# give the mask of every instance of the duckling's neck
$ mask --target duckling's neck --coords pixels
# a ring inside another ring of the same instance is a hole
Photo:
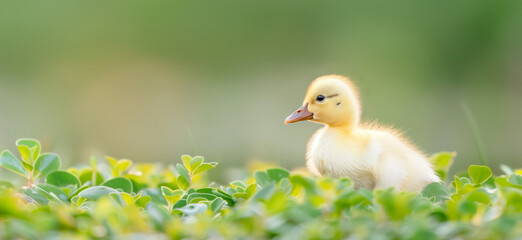
[[[334,130],[345,133],[346,134],[350,134],[355,130],[357,129],[358,125],[358,120],[353,120],[355,121],[349,121],[339,124],[328,124],[327,127],[333,130]]]

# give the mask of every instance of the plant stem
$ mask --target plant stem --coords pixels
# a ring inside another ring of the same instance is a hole
[[[30,171],[27,185],[28,188],[32,187],[33,181],[34,181],[33,176],[33,171]]]

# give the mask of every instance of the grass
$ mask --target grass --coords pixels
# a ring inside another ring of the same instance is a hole
[[[481,163],[486,165],[490,163],[489,162],[486,156],[479,131],[478,125],[472,112],[468,105],[464,102],[461,102],[461,106],[468,121],[472,132],[476,147],[480,157]]]
[[[27,178],[28,186],[16,186],[8,181],[0,182],[0,239],[137,239],[148,238],[171,239],[360,239],[519,239],[522,235],[522,171],[504,166],[505,175],[493,176],[489,167],[482,165],[470,165],[467,173],[449,178],[447,182],[430,184],[420,193],[401,192],[390,189],[378,190],[354,189],[350,179],[315,178],[279,168],[262,169],[254,172],[249,178],[233,181],[224,186],[217,186],[208,179],[206,172],[216,167],[218,163],[205,161],[203,157],[182,156],[180,161],[162,169],[150,164],[136,164],[129,160],[108,157],[104,160],[91,159],[89,167],[62,170],[59,155],[52,153],[41,153],[39,141],[24,139],[17,142],[21,160],[6,149],[0,155],[0,166]],[[454,153],[440,153],[432,156],[435,169],[444,180],[453,161]]]

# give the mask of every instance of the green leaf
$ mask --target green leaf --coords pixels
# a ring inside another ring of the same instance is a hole
[[[271,215],[283,212],[286,208],[288,200],[286,197],[285,193],[281,191],[276,191],[266,203],[267,209]]]
[[[55,171],[59,169],[61,165],[61,161],[58,155],[57,155],[53,153],[45,153],[40,155],[37,159],[35,163],[34,169],[35,177],[41,176],[45,176],[49,173]]]
[[[193,171],[199,167],[202,163],[204,160],[204,158],[200,156],[197,156],[195,157],[190,160],[189,167],[188,169],[191,171]]]
[[[79,180],[77,177],[70,173],[65,171],[55,171],[50,173],[49,173],[46,178],[46,182],[55,186],[60,187],[65,187],[69,185],[71,185],[75,186],[75,188],[79,187],[81,185]]]
[[[127,159],[122,159],[117,162],[116,167],[120,172],[122,172],[126,170],[132,165],[132,161],[131,161]]]
[[[452,182],[453,186],[456,190],[457,192],[462,188],[464,184],[461,179],[457,176],[454,176],[454,182]]]
[[[118,193],[118,191],[112,188],[104,186],[95,186],[86,189],[78,194],[78,196],[91,200],[97,200],[103,197],[108,197],[110,193]]]
[[[188,171],[184,166],[178,163],[177,165],[176,163],[177,170],[180,175],[181,176],[190,184],[191,179]]]
[[[190,183],[181,175],[180,174],[177,178],[177,184],[179,188],[183,190],[187,190],[190,186]]]
[[[81,184],[84,184],[90,181],[92,186],[101,185],[103,182],[103,176],[98,172],[95,173],[95,179],[96,183],[93,184],[92,182],[93,178],[93,174],[92,170],[87,170],[80,173],[79,179],[81,182]]]
[[[369,190],[364,188],[362,188],[357,191],[366,199],[370,202],[374,199],[374,197],[372,191]]]
[[[116,168],[116,167],[118,160],[115,158],[109,156],[105,156],[105,157],[109,164],[111,168]]]
[[[236,192],[246,193],[245,192],[245,188],[244,188],[237,186],[236,188]]]
[[[488,180],[491,177],[492,173],[491,169],[490,168],[486,166],[476,165],[472,165],[468,168],[468,172],[473,181],[474,184],[481,184]]]
[[[431,198],[433,197],[436,202],[438,202],[450,199],[450,193],[448,189],[442,184],[438,182],[434,182],[425,186],[421,193],[423,197]]]
[[[205,188],[200,188],[196,190],[196,192],[201,193],[206,193],[213,194],[213,192],[215,189],[216,188],[207,187],[203,187]]]
[[[84,185],[82,186],[81,186],[69,194],[69,199],[71,199],[76,196],[79,195],[77,194],[88,188],[90,187],[88,185]]]
[[[13,172],[23,176],[27,178],[28,176],[27,171],[23,166],[19,160],[8,150],[4,150],[0,155],[0,166],[1,166]]]
[[[40,184],[32,186],[35,188],[36,192],[37,191],[49,200],[55,200],[59,202],[63,201],[67,201],[67,196],[65,192],[55,186],[48,184]]]
[[[33,169],[34,168],[32,164],[31,166],[31,164],[24,161],[21,161],[21,163],[25,169],[29,172],[31,172]]]
[[[233,194],[238,192],[238,189],[236,188],[228,187],[227,186],[226,191],[228,194]],[[244,190],[243,191],[244,193]]]
[[[119,194],[121,198],[122,199],[124,204],[122,205],[126,206],[130,206],[134,204],[134,200],[131,194],[123,192],[120,192]]]
[[[271,168],[273,169],[269,169],[266,171],[270,179],[271,179],[276,182],[278,182],[282,179],[285,178],[289,178],[290,174],[287,170],[279,168]]]
[[[173,190],[165,186],[162,186],[161,189],[162,194],[165,199],[171,204],[173,204],[180,200],[181,199],[183,195],[183,191],[179,190]]]
[[[477,203],[480,203],[486,205],[490,203],[491,201],[491,200],[487,194],[485,192],[481,191],[483,189],[479,189],[470,193],[466,198],[469,202],[470,201]]]
[[[379,190],[375,191],[375,195],[376,201],[382,205],[388,217],[392,220],[401,220],[414,210],[411,205],[413,198],[417,196],[417,193],[401,192],[397,193],[392,189],[388,189],[386,190]]]
[[[286,194],[290,194],[291,190],[292,192],[292,187],[293,187],[289,179],[287,178],[283,178],[278,184],[277,188]]]
[[[30,165],[32,165],[34,162],[33,156],[31,152],[30,148],[24,145],[19,145],[17,147],[21,155],[23,161]]]
[[[240,199],[248,199],[248,194],[244,192],[239,192],[231,194],[235,197],[233,198]]]
[[[172,210],[173,209],[181,208],[187,205],[187,201],[183,199],[182,199],[178,201],[172,206]]]
[[[114,202],[120,206],[128,206],[123,198],[120,193],[120,192],[116,193],[109,193],[109,198],[113,200]]]
[[[256,180],[257,184],[264,188],[266,186],[272,185],[276,183],[272,180],[271,179],[266,172],[262,171],[256,171],[254,174],[254,176]]]
[[[442,180],[445,180],[448,172],[452,164],[453,164],[454,158],[457,154],[454,152],[442,152],[432,155],[430,158],[432,164],[435,171],[439,176]]]
[[[167,205],[168,203],[162,195],[161,190],[158,188],[147,188],[143,190],[142,191],[142,195],[145,196],[150,196],[151,198],[151,202],[154,203],[162,205]]]
[[[307,192],[315,192],[316,189],[312,180],[304,177],[300,175],[293,175],[290,177],[290,181],[294,187],[293,188],[294,193],[292,194],[297,194],[299,190],[298,191],[299,187],[303,187]]]
[[[215,195],[206,193],[199,193],[195,192],[197,193],[192,193],[187,196],[187,202],[188,200],[189,204],[193,202],[191,201],[196,198],[203,198],[210,201],[215,199],[216,197]]]
[[[207,171],[215,167],[218,163],[214,162],[210,162],[212,163],[204,163],[202,164],[193,171],[193,174],[194,176],[206,171]]]
[[[223,198],[218,197],[211,202],[210,207],[211,211],[215,214],[219,212],[225,205],[226,202],[222,199]]]
[[[105,157],[109,163],[112,173],[113,176],[116,177],[120,176],[122,172],[123,172],[129,168],[132,164],[132,161],[125,159],[118,160],[112,157],[108,156]],[[93,170],[95,167],[96,166],[93,166]]]
[[[270,186],[266,186],[261,190],[255,194],[255,195],[251,198],[255,200],[262,199],[266,199],[270,198],[273,194],[275,190],[275,185],[268,185]]]
[[[22,194],[27,196],[28,200],[28,202],[36,202],[40,204],[48,204],[49,202],[49,200],[45,197],[38,191],[37,191],[35,187],[30,187],[32,188],[26,188],[20,189],[20,193]],[[23,197],[26,198],[25,196]],[[1,207],[1,203],[0,205]]]
[[[255,183],[251,183],[253,184],[248,185],[245,191],[246,194],[247,192],[248,197],[246,198],[250,198],[255,192],[257,184]]]
[[[236,187],[248,188],[246,187],[248,186],[241,181],[237,180],[236,180],[234,181],[233,181],[229,184]]]
[[[508,181],[509,182],[515,185],[522,186],[522,176],[517,174],[511,174],[513,175],[509,176]]]
[[[517,188],[518,187],[522,187],[522,186],[518,186],[509,182],[507,176],[503,176],[495,178],[495,181],[497,188],[504,187],[513,187]]]
[[[56,196],[61,200],[65,201],[67,200],[67,196],[66,196],[65,192],[64,192],[59,188],[55,186],[48,184],[39,184],[36,186],[50,193],[52,193]]]
[[[17,148],[19,146],[25,146],[29,149],[31,154],[31,159],[32,157],[33,161],[39,157],[40,153],[41,145],[39,141],[38,140],[26,138],[27,139],[20,139],[16,141]]]
[[[78,196],[72,196],[74,197],[70,198],[71,203],[75,204],[77,206],[81,205],[84,201],[85,199]]]
[[[102,186],[106,186],[115,189],[120,189],[127,193],[132,193],[132,184],[130,180],[126,178],[122,177],[115,177],[117,178],[113,178],[103,183],[102,182]]]
[[[192,198],[189,202],[187,199],[189,205],[190,204],[199,203],[207,201],[208,203],[208,200],[204,198],[200,197],[195,197],[197,198]]]
[[[235,203],[233,199],[232,195],[229,194],[220,189],[215,189],[211,192],[215,195],[222,198],[222,199],[226,201],[229,206],[234,206]]]
[[[148,202],[149,203],[151,201],[151,197],[149,196],[142,196],[135,201],[135,205],[137,205],[137,206],[145,208]]]
[[[147,204],[145,209],[153,223],[156,228],[161,230],[165,224],[166,223],[170,220],[170,216],[165,207],[159,205],[151,202]]]
[[[522,213],[522,191],[520,190],[516,191],[510,191],[506,192],[506,198],[505,196],[506,204],[506,208],[505,206],[506,211],[512,212],[513,213],[520,214],[521,211]]]
[[[489,197],[485,193],[478,190],[477,190],[470,193],[466,196],[458,201],[457,207],[460,214],[467,214],[471,215],[476,213],[477,209],[477,204],[482,204],[487,205],[490,201]]]
[[[187,155],[182,155],[181,158],[184,165],[187,169],[190,169],[190,162],[192,159],[193,158]]]
[[[335,205],[338,211],[349,207],[358,205],[363,206],[367,206],[371,204],[371,200],[368,199],[363,193],[356,191],[347,191],[347,192],[339,196],[340,197],[336,200]]]
[[[464,183],[461,188],[457,191],[457,194],[461,195],[466,194],[479,188],[480,187],[479,185],[475,185],[470,183]],[[456,195],[452,195],[452,199],[454,196]]]

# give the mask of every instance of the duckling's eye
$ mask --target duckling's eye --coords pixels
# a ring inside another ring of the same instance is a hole
[[[318,95],[316,99],[317,102],[320,103],[325,102],[323,101],[327,98],[323,95]]]

